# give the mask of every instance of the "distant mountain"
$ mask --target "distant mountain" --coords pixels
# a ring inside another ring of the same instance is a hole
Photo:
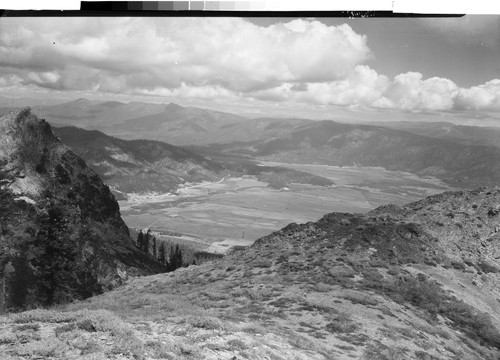
[[[468,145],[491,145],[500,147],[500,127],[489,127],[473,126],[457,125],[446,122],[383,122],[373,123],[372,125],[382,126],[393,129],[401,130],[420,135],[450,140]]]
[[[0,118],[0,272],[1,276],[0,307],[4,310],[9,307],[18,308],[49,305],[75,299],[81,299],[100,293],[122,283],[131,275],[150,274],[161,270],[159,265],[151,258],[138,251],[130,237],[128,229],[121,218],[118,204],[109,189],[94,171],[87,167],[85,161],[64,145],[54,135],[49,124],[33,115],[29,108],[24,108],[12,112]]]
[[[125,103],[114,101],[108,101],[90,100],[81,98],[76,100],[55,105],[34,107],[33,110],[50,123],[58,125],[70,125],[82,127],[89,129],[104,129],[132,118],[140,117],[163,111],[164,104],[156,104],[135,102]]]
[[[258,240],[248,249],[235,251],[222,259],[178,270],[172,273],[134,279],[123,287],[82,303],[72,304],[59,312],[32,311],[2,319],[3,326],[17,333],[27,334],[28,328],[17,325],[24,321],[37,322],[40,333],[53,340],[57,360],[92,346],[94,356],[104,358],[113,352],[128,351],[136,358],[209,359],[298,359],[308,360],[351,359],[497,360],[500,349],[500,231],[500,188],[443,193],[402,207],[391,205],[381,207],[366,214],[331,213],[316,222],[293,224]],[[36,338],[24,335],[30,345],[9,345],[10,353],[17,355],[39,343]],[[118,349],[110,347],[125,336]],[[60,319],[67,319],[64,328],[60,325]]]
[[[292,163],[322,164],[344,166],[362,166],[383,167],[389,170],[407,171],[422,176],[434,176],[452,185],[464,188],[482,186],[495,186],[500,184],[500,148],[489,145],[468,145],[452,140],[419,135],[410,132],[392,129],[380,126],[347,124],[330,121],[318,121],[294,129],[289,135],[262,141],[217,145],[206,148],[205,151],[223,154],[234,154],[268,160]]]
[[[99,130],[111,135],[126,139],[141,139],[145,138],[163,141],[176,145],[194,145],[216,143],[226,143],[236,141],[249,141],[269,138],[286,135],[297,126],[303,125],[311,122],[311,120],[299,119],[276,119],[270,118],[250,119],[229,113],[193,107],[185,107],[175,104],[159,104],[135,102],[125,103],[114,101],[100,101],[81,98],[76,100],[54,105],[42,105],[33,107],[34,111],[50,123],[59,126],[67,125],[80,127],[89,130]],[[11,107],[0,108],[0,114],[9,112]]]
[[[0,108],[9,108],[9,109],[26,106],[30,106],[31,107],[43,105],[45,106],[50,105],[60,104],[68,101],[66,100],[54,98],[47,99],[45,98],[41,99],[37,98],[16,98],[10,97],[0,96]],[[0,109],[0,114],[3,114],[1,110]]]
[[[200,182],[220,179],[224,173],[223,167],[219,164],[187,150],[162,142],[150,140],[124,140],[109,136],[97,130],[90,131],[74,127],[53,128],[55,134],[67,145],[87,162],[91,168],[101,176],[117,195],[122,197],[129,193],[141,193],[156,192],[163,193],[175,191],[179,185],[188,182]]]

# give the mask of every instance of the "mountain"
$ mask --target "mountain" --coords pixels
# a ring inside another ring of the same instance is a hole
[[[50,123],[58,125],[75,125],[92,129],[105,129],[112,125],[118,124],[130,119],[160,112],[164,109],[164,104],[141,103],[137,102],[125,103],[114,101],[89,100],[84,98],[80,98],[72,101],[54,105],[46,106],[38,106],[32,109]]]
[[[91,131],[73,127],[53,128],[54,133],[77,154],[85,160],[89,165],[113,190],[117,196],[125,196],[129,193],[139,193],[156,192],[163,193],[175,191],[179,185],[188,182],[196,182],[216,180],[222,177],[224,173],[223,167],[219,164],[187,150],[162,142],[150,140],[124,140],[109,136],[96,130]]]
[[[109,189],[84,161],[55,137],[48,123],[32,114],[30,108],[16,110],[0,118],[0,264],[1,278],[0,305],[2,309],[42,306],[88,297],[110,289],[124,282],[128,277],[158,272],[162,269],[154,260],[138,251],[130,237],[127,227],[121,218],[118,204]]]
[[[311,120],[297,119],[278,119],[268,118],[250,119],[227,113],[191,107],[184,107],[174,104],[168,104],[163,112],[156,114],[128,120],[124,123],[116,126],[112,131],[123,136],[131,137],[135,134],[141,134],[151,138],[162,140],[178,145],[195,145],[217,143],[227,143],[237,141],[247,141],[258,140],[288,134],[297,126],[312,122]]]
[[[45,106],[50,105],[54,105],[66,102],[66,101],[62,99],[52,98],[48,99],[44,98],[43,99],[39,98],[25,98],[27,97],[19,98],[15,98],[0,96],[0,108],[13,108],[25,106],[31,106],[31,107],[44,105]],[[1,115],[1,109],[0,112]]]
[[[220,145],[219,143],[205,149],[206,153],[234,154],[261,159],[291,163],[302,163],[344,166],[360,166],[383,167],[389,170],[407,171],[422,176],[430,176],[438,178],[454,186],[465,188],[473,188],[479,186],[495,186],[500,184],[500,148],[490,145],[469,145],[448,139],[441,139],[388,128],[380,126],[347,124],[330,121],[319,121],[296,128],[287,136],[258,141]]]
[[[259,140],[288,134],[293,128],[311,122],[311,120],[299,119],[278,119],[270,118],[250,119],[233,114],[217,111],[192,107],[185,107],[175,104],[158,104],[138,102],[127,103],[112,101],[89,100],[81,98],[72,101],[51,105],[40,105],[33,107],[33,111],[45,119],[51,124],[58,126],[75,126],[89,130],[98,130],[117,137],[128,139],[140,139],[144,138],[164,141],[176,145],[189,145]],[[0,114],[9,112],[12,108],[0,108]]]
[[[410,132],[415,134],[437,138],[446,139],[468,145],[490,145],[500,147],[500,128],[496,127],[486,127],[474,126],[458,125],[446,122],[413,122],[405,121],[396,122],[380,122],[371,125],[383,126],[389,128]]]
[[[248,249],[235,251],[221,259],[169,273],[134,279],[122,287],[89,300],[68,305],[61,311],[29,311],[2,319],[0,351],[17,356],[29,349],[34,356],[50,351],[52,358],[63,359],[71,355],[78,356],[168,359],[360,359],[368,360],[385,359],[471,360],[500,359],[500,231],[500,188],[476,190],[443,193],[402,207],[390,205],[378,208],[366,214],[332,213],[315,222],[293,224],[258,240]]]

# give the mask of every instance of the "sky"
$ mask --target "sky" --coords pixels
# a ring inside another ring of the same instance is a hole
[[[58,18],[0,18],[0,96],[57,99],[73,99],[81,97],[106,100],[159,102],[172,102],[258,116],[271,115],[325,118],[338,114],[372,113],[375,118],[384,118],[383,114],[406,113],[448,117],[452,115],[473,119],[487,119],[500,125],[500,62],[500,15],[468,15],[460,18],[377,18],[359,19],[337,18],[243,18],[239,17],[93,18],[74,17]]]

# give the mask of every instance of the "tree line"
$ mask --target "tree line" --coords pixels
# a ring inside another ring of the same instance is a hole
[[[137,237],[137,247],[146,254],[150,254],[160,263],[165,266],[167,272],[170,272],[184,266],[182,251],[179,246],[179,244],[170,247],[170,252],[167,253],[167,249],[163,241],[158,241],[152,233],[150,229],[145,232],[140,230]],[[194,260],[192,264],[195,264]]]

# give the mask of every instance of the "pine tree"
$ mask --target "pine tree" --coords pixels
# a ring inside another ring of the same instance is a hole
[[[168,265],[167,269],[170,273],[170,271],[174,271],[176,268],[175,264],[176,264],[175,258],[175,254],[173,246],[171,246],[169,256]]]
[[[149,253],[149,246],[152,235],[151,236],[151,231],[149,228],[144,237],[144,241],[142,251],[147,254]]]
[[[26,300],[28,293],[28,289],[32,284],[32,273],[27,261],[24,249],[18,256],[14,258],[12,262],[13,276],[11,277],[9,286],[10,288],[10,294],[8,303],[10,307],[21,309],[25,306]]]
[[[144,235],[142,231],[143,230],[140,230],[137,239],[137,247],[142,250],[144,246]]]
[[[166,251],[165,246],[163,242],[161,242],[159,246],[159,250],[158,252],[159,254],[158,259],[161,264],[165,265],[166,261]]]
[[[172,270],[171,271],[175,270],[178,268],[182,267],[183,264],[182,253],[180,249],[179,244],[177,244],[176,243],[175,252],[171,246],[170,261],[170,266]]]
[[[176,254],[177,261],[177,267],[179,268],[183,266],[183,259],[181,249],[180,249],[178,244],[177,243],[176,249],[177,256]]]
[[[32,261],[38,280],[38,300],[44,305],[50,305],[56,303],[70,300],[70,296],[73,291],[72,286],[76,281],[75,269],[73,268],[77,253],[77,248],[69,235],[69,230],[66,225],[64,219],[64,209],[50,202],[47,207],[47,211],[39,215],[37,219],[39,230],[33,244],[34,250],[36,254]]]
[[[157,243],[156,238],[154,235],[152,239],[153,247],[153,256],[156,260],[157,258]]]

